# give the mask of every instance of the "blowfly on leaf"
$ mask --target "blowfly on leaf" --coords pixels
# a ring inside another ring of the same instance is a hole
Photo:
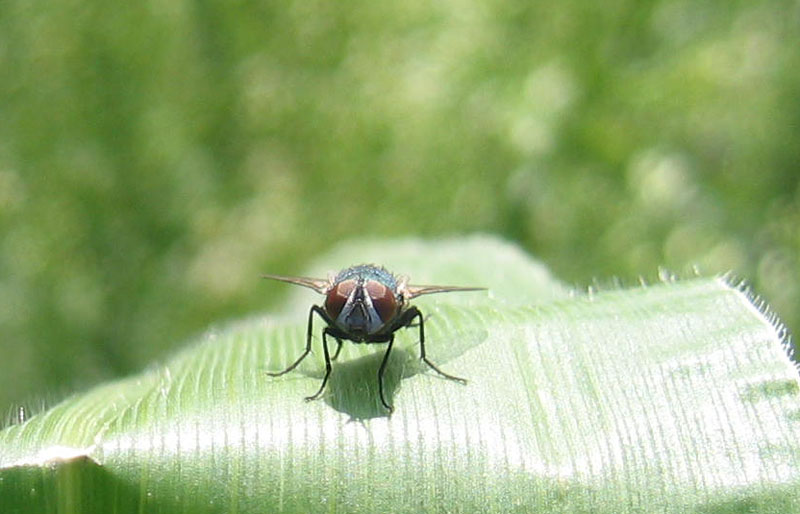
[[[320,388],[313,396],[305,397],[307,401],[317,399],[323,392],[331,372],[331,361],[338,357],[344,339],[359,343],[389,343],[378,371],[379,394],[383,406],[391,413],[393,409],[384,396],[383,375],[392,347],[395,331],[405,327],[419,327],[420,359],[443,377],[465,384],[467,380],[442,372],[425,354],[424,319],[419,309],[409,304],[410,300],[420,295],[448,292],[485,290],[477,287],[435,286],[409,285],[406,278],[394,275],[382,267],[364,264],[347,268],[326,279],[284,276],[266,274],[263,278],[287,282],[312,289],[325,296],[323,306],[313,305],[309,311],[305,350],[295,362],[282,371],[268,374],[272,376],[279,376],[294,370],[311,351],[313,320],[315,312],[328,325],[321,331],[326,370]],[[328,347],[327,336],[333,337],[337,343],[336,351],[331,358]]]

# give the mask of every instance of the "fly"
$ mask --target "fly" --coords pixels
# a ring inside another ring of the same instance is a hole
[[[305,350],[295,362],[282,371],[267,373],[272,376],[280,376],[294,370],[311,351],[314,313],[323,319],[327,325],[322,332],[322,339],[326,370],[319,390],[313,395],[305,398],[308,402],[318,398],[324,390],[331,371],[331,361],[337,359],[344,339],[359,343],[389,343],[377,374],[381,403],[391,413],[393,409],[384,396],[383,377],[394,340],[394,333],[401,328],[419,326],[420,359],[445,378],[466,384],[466,380],[443,372],[425,355],[424,318],[416,306],[409,305],[409,301],[420,295],[448,292],[485,290],[485,288],[472,287],[408,285],[406,277],[396,276],[382,267],[371,265],[359,265],[344,269],[334,276],[324,279],[285,276],[266,274],[263,278],[287,282],[312,289],[326,296],[323,305],[313,305],[309,311]],[[333,337],[338,344],[332,359],[328,349],[327,336]]]

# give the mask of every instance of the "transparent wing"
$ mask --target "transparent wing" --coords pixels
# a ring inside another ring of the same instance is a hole
[[[449,292],[455,292],[478,291],[486,290],[488,288],[478,287],[441,286],[431,285],[406,285],[405,289],[407,293],[407,298],[411,299],[422,295]]]
[[[327,279],[321,279],[306,277],[285,276],[269,274],[263,274],[262,278],[280,281],[302,286],[312,289],[322,294],[326,293],[330,287],[330,281]]]

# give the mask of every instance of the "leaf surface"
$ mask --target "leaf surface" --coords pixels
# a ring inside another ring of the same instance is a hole
[[[739,512],[744,510],[787,512],[798,510],[800,390],[797,371],[785,352],[785,331],[740,289],[719,278],[702,278],[586,295],[574,294],[516,249],[487,236],[427,243],[411,240],[343,244],[302,274],[316,276],[354,263],[377,262],[394,271],[409,273],[415,283],[490,287],[490,291],[433,295],[413,301],[426,316],[427,355],[445,371],[469,379],[467,386],[441,378],[418,361],[417,330],[400,330],[385,381],[395,412],[388,418],[378,399],[376,373],[386,345],[345,344],[323,398],[312,403],[301,400],[316,391],[323,372],[318,325],[313,354],[292,373],[274,379],[265,372],[283,369],[302,353],[307,309],[322,297],[304,288],[293,291],[284,311],[218,327],[163,363],[130,378],[98,386],[0,433],[0,512],[415,512],[424,511],[621,512],[664,511]],[[265,285],[265,291],[283,295],[282,285]]]

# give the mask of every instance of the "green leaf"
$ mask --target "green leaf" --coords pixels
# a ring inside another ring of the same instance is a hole
[[[516,249],[486,236],[431,243],[412,241],[348,243],[319,261],[306,275],[361,262],[376,261],[421,283],[488,286],[489,292],[451,293],[414,300],[426,316],[427,353],[443,370],[470,379],[466,386],[442,378],[418,362],[416,330],[401,330],[386,373],[387,390],[396,412],[388,418],[378,399],[376,372],[386,346],[345,344],[322,400],[303,402],[319,385],[323,369],[317,334],[314,355],[289,374],[274,379],[265,372],[283,369],[303,351],[307,307],[321,298],[305,288],[294,290],[283,314],[261,316],[212,330],[179,354],[137,376],[96,387],[0,433],[0,512],[416,512],[423,511],[616,512],[788,512],[800,510],[799,392],[797,371],[787,355],[785,331],[745,291],[721,278],[702,278],[584,295],[574,294]],[[289,286],[264,282],[265,293],[282,294]]]

